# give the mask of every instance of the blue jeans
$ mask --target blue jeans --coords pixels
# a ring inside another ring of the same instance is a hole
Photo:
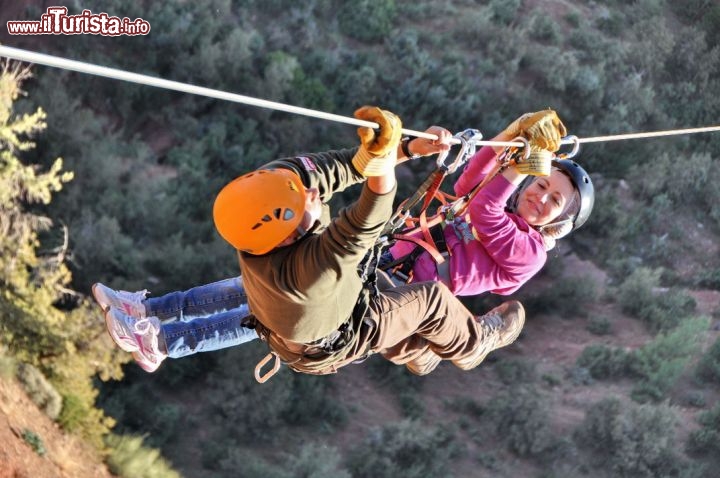
[[[143,301],[148,316],[157,316],[162,322],[161,326],[169,358],[179,358],[199,352],[213,351],[242,344],[258,338],[255,330],[244,326],[243,321],[250,313],[241,277],[236,277],[193,288],[182,292],[173,292],[157,298],[149,298]]]

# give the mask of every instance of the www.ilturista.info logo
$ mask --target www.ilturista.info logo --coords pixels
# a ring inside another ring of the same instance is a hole
[[[45,35],[49,34],[60,35],[90,34],[107,36],[134,35],[147,35],[151,30],[150,23],[140,18],[131,21],[128,17],[121,18],[114,16],[110,16],[106,13],[93,14],[90,10],[84,9],[80,15],[68,15],[66,7],[58,6],[48,7],[45,14],[41,15],[41,21],[7,21],[8,33],[12,35]]]

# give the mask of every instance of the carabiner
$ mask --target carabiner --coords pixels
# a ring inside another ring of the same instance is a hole
[[[556,154],[556,159],[570,159],[574,157],[578,154],[580,147],[580,142],[579,138],[575,135],[569,135],[561,139],[564,141],[569,140],[573,142],[573,148],[570,153]]]
[[[254,376],[257,382],[264,383],[268,380],[278,372],[281,366],[281,361],[278,355],[273,352],[271,352],[263,358],[256,366],[254,370]],[[273,368],[263,375],[260,375],[262,369],[274,356],[275,360]]]

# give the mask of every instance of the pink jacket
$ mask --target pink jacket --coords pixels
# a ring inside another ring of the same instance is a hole
[[[489,291],[496,294],[507,295],[513,293],[541,269],[547,257],[542,236],[518,215],[505,212],[504,208],[515,187],[499,173],[477,194],[468,207],[467,216],[479,239],[466,243],[459,239],[453,227],[449,225],[443,231],[450,252],[449,263],[450,284],[445,283],[456,296],[476,295]],[[483,147],[470,160],[454,186],[457,195],[466,195],[489,173],[494,164],[495,153],[491,147]],[[429,253],[425,252],[416,261],[413,270],[413,281],[441,280],[438,274],[436,265]],[[399,241],[389,250],[396,259],[410,253],[416,245],[407,241]]]

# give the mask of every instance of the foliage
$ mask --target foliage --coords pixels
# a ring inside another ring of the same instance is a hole
[[[630,355],[622,349],[608,347],[603,345],[596,344],[586,347],[576,361],[577,366],[582,367],[588,370],[594,379],[609,379],[622,377],[627,371],[628,363],[630,359]]]
[[[394,393],[405,417],[418,419],[423,416],[425,408],[422,400],[419,398],[422,392],[423,386],[423,379],[411,373],[403,366],[398,366],[387,360],[383,359],[379,356],[372,356],[367,361],[367,365],[371,378],[377,383],[390,390]]]
[[[399,476],[410,478],[445,475],[451,460],[458,450],[452,431],[446,427],[428,427],[417,421],[407,419],[400,422],[389,424],[371,431],[361,444],[351,454],[348,467],[354,478],[393,478]]]
[[[586,329],[592,333],[600,336],[607,335],[612,333],[612,325],[610,319],[604,316],[595,315],[591,315]]]
[[[17,378],[30,398],[47,416],[53,420],[57,420],[62,408],[62,398],[60,395],[37,368],[31,365],[20,363],[17,369]]]
[[[624,477],[678,476],[685,464],[675,451],[675,429],[677,422],[676,411],[667,405],[646,405],[625,407],[618,398],[607,398],[593,404],[586,414],[585,421],[575,430],[574,438],[582,447],[591,451],[595,456],[597,466],[612,470],[613,476]]]
[[[517,386],[504,393],[500,394],[487,404],[488,416],[493,420],[497,434],[510,450],[520,456],[529,457],[538,457],[554,446],[555,442],[550,425],[550,415],[549,406],[537,389],[531,387]]]
[[[682,291],[671,289],[663,289],[659,287],[662,269],[651,269],[640,267],[631,273],[619,286],[615,295],[624,312],[646,321],[655,330],[669,330],[676,326],[695,309],[696,304],[693,298]]]
[[[97,375],[104,379],[121,374],[118,365],[112,358],[116,355],[102,338],[103,327],[75,292],[68,287],[72,278],[65,264],[68,254],[67,238],[55,248],[43,241],[41,233],[51,227],[52,221],[34,211],[38,203],[49,205],[53,194],[72,178],[72,173],[62,171],[62,160],[56,159],[45,173],[35,164],[25,165],[17,155],[29,156],[35,144],[27,139],[45,128],[45,112],[39,107],[32,113],[13,115],[14,104],[21,92],[20,84],[30,76],[28,70],[7,64],[0,73],[0,193],[0,308],[0,340],[16,358],[39,369],[66,402],[71,393],[75,398],[74,403],[82,408],[82,426],[73,429],[100,449],[102,438],[113,422],[94,407],[95,390],[91,379]],[[42,381],[30,380],[31,368],[24,368],[23,376],[28,384],[33,382],[43,390],[45,408],[64,425],[68,424],[66,410],[60,411],[59,400]]]
[[[358,39],[368,41],[375,41],[383,39],[391,30],[396,9],[395,0],[359,0],[351,3],[340,2],[339,21],[339,26],[344,32],[350,36]]]
[[[36,433],[28,429],[24,429],[21,435],[23,439],[39,456],[43,456],[47,453],[43,442],[41,437]]]
[[[537,379],[536,363],[522,359],[509,359],[507,360],[500,360],[493,368],[500,379],[504,384],[509,385],[516,383],[531,383]]]
[[[696,375],[702,379],[709,381],[715,384],[720,384],[720,338],[717,339],[701,357],[696,367]]]
[[[720,403],[716,403],[711,409],[704,412],[699,415],[698,420],[701,428],[691,432],[688,438],[687,447],[690,451],[697,453],[717,453],[720,449]]]
[[[546,313],[565,318],[571,318],[577,316],[586,316],[588,312],[588,306],[597,300],[597,285],[594,280],[586,277],[573,277],[555,280],[552,285],[536,296],[532,296],[524,301],[528,309],[540,313]]]
[[[699,346],[702,334],[707,330],[709,323],[707,318],[701,317],[687,320],[671,332],[659,334],[654,340],[634,352],[629,367],[630,373],[640,376],[641,380],[634,388],[632,392],[633,398],[638,401],[651,400],[661,400],[674,385]]]
[[[109,434],[106,439],[110,451],[106,461],[112,473],[124,478],[179,478],[180,474],[174,470],[168,462],[162,458],[159,450],[146,447],[143,443],[143,438],[139,436]]]

